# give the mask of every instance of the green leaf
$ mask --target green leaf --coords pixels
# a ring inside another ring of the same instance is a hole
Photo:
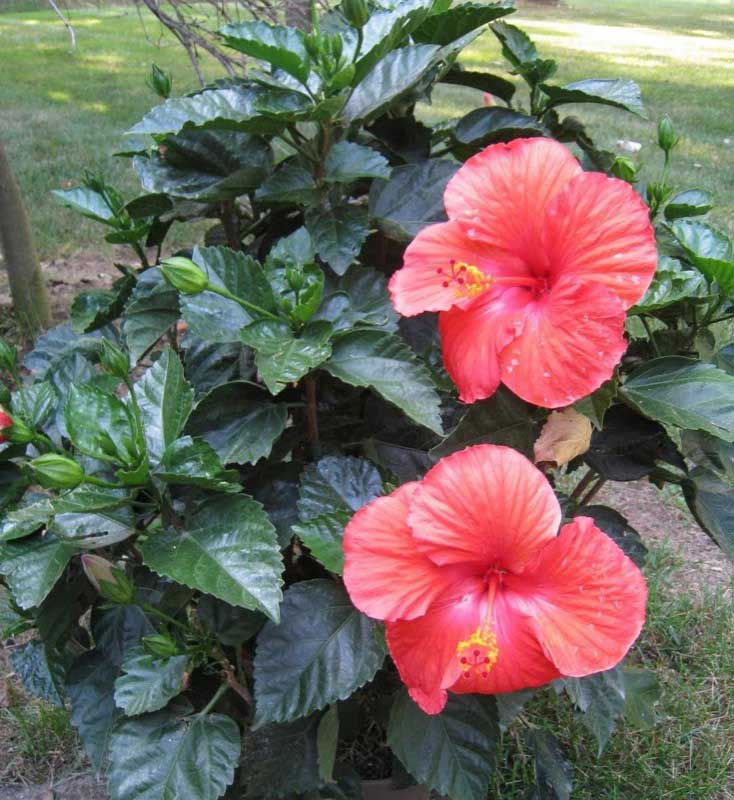
[[[68,435],[76,449],[90,457],[127,465],[135,462],[139,455],[135,434],[136,424],[130,408],[114,395],[88,385],[72,385],[64,411],[64,417]]]
[[[621,389],[621,393],[628,402],[644,414],[664,424],[684,428],[704,430],[730,442],[734,440],[734,377],[712,365],[679,356],[670,356],[652,360],[635,370]]]
[[[407,416],[436,433],[441,434],[440,400],[428,371],[417,359],[410,349],[397,337],[392,334],[375,331],[355,331],[345,335],[334,344],[331,358],[323,368],[339,379],[353,386],[369,387],[402,410]]]
[[[597,430],[601,430],[603,426],[606,413],[613,403],[616,398],[618,387],[618,381],[614,378],[602,384],[602,385],[590,395],[577,402],[573,405],[574,409],[588,418]]]
[[[476,147],[482,147],[499,142],[507,142],[513,139],[522,137],[543,136],[545,132],[543,125],[534,117],[523,114],[512,110],[496,106],[479,108],[470,112],[459,120],[453,132],[455,138],[459,143]]]
[[[341,511],[319,516],[305,522],[298,523],[293,526],[292,530],[310,550],[312,555],[328,570],[337,574],[342,574],[344,566],[343,535],[345,527],[351,517],[349,513]]]
[[[702,466],[691,471],[682,485],[684,496],[691,512],[700,526],[730,559],[734,559],[734,486],[723,480],[714,472]]]
[[[122,673],[116,680],[114,686],[114,696],[115,704],[124,711],[127,716],[133,716],[159,710],[167,705],[169,701],[183,691],[186,683],[189,658],[185,655],[176,656],[169,658],[159,658],[146,654],[141,648],[130,653],[122,665]]]
[[[94,486],[94,485],[83,484],[75,489],[53,498],[52,505],[54,514],[64,514],[68,513],[77,514],[111,510],[124,506],[130,498],[129,491]]]
[[[137,362],[179,318],[179,293],[165,282],[158,268],[147,270],[141,275],[123,314],[122,330],[133,362]]]
[[[273,395],[280,393],[288,384],[297,382],[308,373],[323,363],[331,354],[330,340],[332,333],[331,324],[322,321],[310,323],[296,336],[286,322],[260,320],[246,327],[240,332],[242,341],[256,351],[255,362],[260,376]]]
[[[370,217],[385,235],[401,243],[407,244],[427,225],[446,220],[443,202],[443,194],[449,180],[459,168],[457,163],[433,158],[429,161],[404,165],[394,169],[389,182],[375,181],[370,191],[369,206]]]
[[[17,501],[25,490],[28,484],[28,480],[12,460],[5,462],[0,462],[0,510]]]
[[[11,404],[14,416],[19,416],[34,428],[42,428],[47,425],[58,403],[57,395],[51,383],[47,381],[37,381],[32,384],[20,387],[13,392]]]
[[[692,264],[711,282],[715,281],[723,292],[730,292],[734,287],[734,250],[731,239],[720,231],[704,222],[688,220],[677,220],[670,225],[670,230]]]
[[[11,652],[11,662],[14,670],[27,692],[62,708],[64,707],[64,696],[65,668],[64,659],[55,649],[47,647],[42,640],[34,640]]]
[[[702,298],[708,296],[709,292],[705,278],[699,271],[691,269],[685,269],[677,259],[664,256],[660,258],[656,273],[645,295],[631,310],[631,314],[642,312],[653,312],[685,300]]]
[[[37,493],[31,493],[25,497],[17,507],[0,517],[0,542],[23,538],[35,532],[49,523],[54,512],[49,496]]]
[[[78,187],[66,190],[52,190],[52,194],[57,198],[62,205],[76,211],[85,217],[107,225],[115,225],[117,218],[115,212],[108,203],[103,194],[87,187]]]
[[[199,130],[193,129],[174,136],[166,137],[158,151],[153,151],[144,156],[135,156],[133,166],[145,190],[178,198],[200,201],[219,201],[236,197],[260,185],[272,170],[272,150],[265,139],[235,131]]]
[[[142,636],[153,634],[155,630],[148,615],[138,605],[109,605],[105,607],[95,607],[92,612],[92,633],[97,649],[104,654],[105,658],[119,668],[132,651],[139,646]]]
[[[96,510],[90,513],[85,511],[77,512],[69,511],[57,512],[50,529],[61,539],[69,542],[80,549],[94,549],[109,546],[128,539],[136,533],[134,514],[129,507],[119,507],[119,500],[117,506]],[[70,507],[72,503],[65,503],[66,507]]]
[[[450,70],[439,78],[440,82],[472,88],[483,92],[487,92],[509,103],[515,92],[515,85],[508,80],[489,73],[462,69],[460,65],[454,64]]]
[[[187,433],[201,437],[211,445],[224,463],[254,463],[269,456],[275,442],[285,429],[287,418],[286,406],[271,402],[264,392],[244,382],[233,382],[219,386],[207,394],[197,405],[188,424]]]
[[[193,407],[193,390],[186,380],[183,368],[178,356],[170,347],[166,347],[153,365],[144,373],[135,386],[136,397],[144,427],[148,453],[151,459],[156,462],[160,461],[164,451],[176,440],[183,430]]]
[[[197,337],[187,336],[183,344],[185,348],[184,361],[186,377],[193,386],[198,397],[228,382],[250,378],[255,373],[249,349],[239,342],[223,343],[207,343]]]
[[[311,580],[294,584],[285,594],[280,625],[268,622],[259,635],[254,665],[256,711],[255,726],[268,722],[286,722],[309,714],[338,700],[348,698],[357,689],[372,679],[384,660],[386,648],[377,635],[377,624],[355,609],[343,588],[329,580]]]
[[[535,761],[534,766],[535,777],[534,790],[531,800],[571,800],[571,794],[573,786],[573,767],[555,736],[546,730],[536,728],[529,733],[528,737],[533,748]]]
[[[356,143],[344,140],[332,146],[327,155],[325,162],[325,180],[334,183],[350,183],[362,178],[377,178],[388,179],[390,175],[390,168],[389,163],[385,157],[373,149]]]
[[[305,522],[315,520],[326,515],[334,515],[341,511],[349,516],[367,503],[382,494],[382,480],[376,467],[369,461],[351,456],[326,456],[304,468],[301,478],[298,505],[299,517]]]
[[[385,331],[393,332],[397,330],[398,316],[394,310],[387,289],[387,282],[383,274],[376,270],[360,265],[355,265],[337,280],[332,280],[326,289],[315,319],[323,319],[330,322],[335,332],[339,332],[362,326],[377,327]]]
[[[71,709],[70,719],[73,726],[77,729],[85,751],[95,769],[99,772],[105,765],[105,758],[112,728],[121,714],[115,705],[113,693],[115,680],[118,674],[118,665],[108,659],[102,651],[97,649],[86,653],[76,660],[70,671],[67,688]]]
[[[231,718],[218,714],[183,716],[178,709],[172,708],[139,717],[124,720],[116,726],[110,741],[110,766],[108,774],[108,786],[111,800],[168,800],[172,798],[195,798],[199,800],[215,800],[222,795],[233,780],[240,752],[240,736],[237,723]]]
[[[387,737],[389,747],[415,779],[442,795],[465,800],[484,800],[487,796],[489,780],[494,770],[499,733],[497,707],[493,697],[484,695],[461,695],[450,693],[445,707],[440,714],[427,715],[411,700],[406,691],[401,691],[392,707]]]
[[[707,192],[700,190],[695,189],[683,191],[677,194],[670,199],[664,209],[664,215],[667,220],[674,220],[687,217],[703,215],[709,212],[714,204],[712,196]]]
[[[198,247],[193,250],[192,260],[205,271],[211,284],[228,290],[238,297],[270,312],[277,312],[277,306],[262,266],[253,258],[241,252],[236,252],[225,247]],[[239,330],[258,318],[234,301],[206,291],[201,294],[182,296],[181,301],[183,316],[193,334],[208,342],[239,342]]]
[[[397,49],[388,53],[378,62],[354,89],[343,111],[345,121],[351,124],[371,117],[375,118],[385,111],[393,102],[416,86],[434,64],[434,60],[440,48],[434,45],[416,45]]]
[[[256,199],[266,204],[283,204],[290,205],[295,204],[308,205],[314,203],[319,193],[313,174],[309,170],[289,159],[281,164],[279,168],[256,190]]]
[[[625,683],[622,671],[618,666],[609,670],[580,678],[564,678],[563,683],[574,704],[581,713],[582,722],[594,735],[598,744],[598,755],[600,756],[611,734],[614,730],[616,721],[622,712],[625,705]]]
[[[638,532],[630,525],[625,517],[614,509],[599,505],[581,506],[574,515],[591,517],[598,528],[608,535],[638,567],[644,566],[648,550]]]
[[[229,88],[206,89],[194,95],[173,97],[155,107],[138,123],[129,130],[127,134],[176,134],[188,128],[213,128],[244,131],[250,133],[275,134],[291,116],[306,109],[311,101],[300,93],[272,88],[265,90],[244,85],[235,85]]]
[[[213,497],[203,504],[187,522],[184,532],[168,529],[150,536],[139,548],[145,563],[156,572],[194,589],[211,594],[235,606],[261,610],[274,620],[278,620],[281,595],[281,574],[283,567],[275,531],[261,505],[243,494]]]
[[[270,724],[252,732],[245,738],[243,760],[248,766],[243,775],[246,788],[243,796],[248,800],[260,800],[264,797],[269,798],[291,797],[318,788],[321,781],[319,776],[317,734],[319,715],[314,714],[287,724]]]
[[[225,25],[219,32],[227,45],[254,58],[270,63],[273,67],[281,69],[298,79],[304,85],[309,77],[309,57],[305,47],[303,32],[294,28],[288,28],[259,21]]]
[[[317,733],[317,740],[319,771],[319,776],[324,783],[334,783],[333,775],[337,751],[339,727],[338,706],[334,704],[329,707],[320,720]]]
[[[266,620],[265,616],[259,612],[232,606],[210,595],[201,595],[197,607],[197,614],[202,621],[215,635],[222,644],[235,647],[239,646],[253,638],[261,629]]]
[[[163,454],[160,465],[155,474],[157,478],[170,485],[194,486],[215,491],[230,492],[240,492],[239,473],[235,470],[225,470],[216,451],[204,439],[196,439],[186,436],[172,443]]]
[[[551,108],[568,103],[587,103],[607,105],[623,109],[644,117],[644,109],[640,89],[636,82],[626,79],[587,79],[560,87],[542,83],[541,88],[550,98],[546,108]]]
[[[431,14],[418,28],[412,35],[416,42],[443,45],[449,44],[482,26],[513,12],[514,8],[512,4],[506,2],[486,3],[467,2],[456,6],[440,13]]]
[[[77,550],[72,544],[60,540],[48,532],[43,536],[38,535],[32,538],[0,544],[0,575],[4,576],[15,601],[21,609],[27,609],[41,604],[63,572],[69,560]]]
[[[431,454],[434,458],[439,459],[464,448],[479,444],[492,444],[509,446],[532,458],[537,426],[533,418],[531,407],[504,387],[500,388],[492,397],[472,404],[455,427],[442,443],[432,449]]]
[[[339,275],[343,275],[358,256],[369,231],[368,220],[368,212],[365,207],[346,204],[332,209],[310,209],[306,215],[306,226],[313,239],[320,258],[324,261]]]
[[[734,444],[724,441],[713,435],[700,431],[683,431],[681,435],[681,448],[687,459],[693,462],[696,466],[703,467],[717,474],[724,482],[734,485]]]
[[[498,22],[492,26],[491,30],[501,43],[503,56],[515,67],[534,62],[538,59],[538,52],[533,42],[524,31],[517,27],[504,22]]]
[[[655,706],[660,698],[660,688],[657,675],[654,671],[632,668],[626,668],[622,670],[624,682],[625,696],[624,716],[635,726],[642,729],[652,728],[656,722]]]
[[[136,278],[132,275],[126,275],[114,283],[111,290],[93,290],[77,294],[72,303],[70,311],[70,316],[74,330],[80,333],[91,332],[113,321],[119,317],[136,284]]]

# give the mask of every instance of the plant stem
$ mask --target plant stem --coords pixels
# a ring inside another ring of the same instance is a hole
[[[151,605],[146,603],[139,604],[141,609],[160,618],[169,624],[179,628],[189,633],[189,627],[183,623],[170,616]]]
[[[588,504],[608,480],[605,477],[601,476],[584,497],[578,502],[578,506],[584,506]]]
[[[593,469],[589,468],[586,474],[581,479],[574,489],[569,499],[576,504],[579,498],[595,478],[597,474]]]
[[[207,288],[214,293],[231,300],[237,303],[247,310],[252,311],[258,314],[280,322],[280,318],[275,314],[261,307],[240,298],[235,295],[228,290],[222,287],[218,287],[211,285]]]
[[[126,488],[122,484],[110,482],[105,480],[94,477],[95,476],[86,475],[84,478],[83,483],[86,483],[105,488],[120,489]]]
[[[309,375],[304,378],[304,385],[306,393],[306,411],[307,435],[313,457],[318,458],[321,452],[319,437],[317,406],[316,382],[313,375]]]
[[[198,716],[206,716],[216,704],[222,696],[230,688],[228,684],[224,683],[226,684],[221,684],[207,705],[199,712]]]
[[[640,319],[644,327],[651,345],[656,356],[660,356],[660,352],[657,344],[653,337],[653,334],[649,325],[644,315],[640,315]]]

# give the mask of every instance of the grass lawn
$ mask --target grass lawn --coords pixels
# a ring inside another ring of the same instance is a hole
[[[67,33],[51,11],[0,14],[0,37],[4,43],[0,76],[0,132],[27,199],[40,253],[44,258],[101,242],[98,228],[56,205],[48,190],[74,183],[85,168],[106,171],[131,195],[138,185],[125,160],[112,157],[123,142],[122,132],[139,119],[156,99],[144,82],[152,61],[173,72],[177,92],[195,87],[195,80],[183,50],[150,18],[146,18],[146,37],[136,10],[122,6],[98,10],[71,11],[79,45],[70,53]],[[713,219],[731,232],[734,218],[734,0],[571,0],[561,8],[523,5],[513,19],[531,34],[543,55],[560,61],[556,81],[569,82],[586,77],[631,77],[641,84],[649,113],[648,121],[614,110],[595,107],[565,107],[590,122],[600,142],[614,150],[618,139],[635,140],[644,145],[639,157],[652,177],[660,165],[653,147],[655,120],[666,111],[672,115],[682,139],[672,174],[682,187],[702,187],[713,193],[718,204]],[[433,105],[423,110],[427,117],[442,118],[463,113],[481,102],[477,92],[443,88],[435,92]],[[472,67],[493,70],[502,64],[499,45],[489,33],[475,43],[462,60]]]

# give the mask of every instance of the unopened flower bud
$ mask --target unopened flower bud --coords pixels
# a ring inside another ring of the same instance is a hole
[[[100,362],[103,368],[110,373],[123,380],[127,380],[130,366],[128,355],[120,348],[107,339],[102,339],[102,352]]]
[[[93,554],[85,554],[81,556],[82,566],[86,576],[92,585],[101,596],[110,601],[122,605],[128,605],[135,602],[135,591],[133,585],[123,570],[104,558]]]
[[[10,424],[3,426],[2,435],[5,440],[18,444],[27,444],[31,442],[36,438],[36,434],[30,427],[20,420],[10,418],[4,411],[3,414]]]
[[[342,0],[341,7],[342,14],[351,25],[357,28],[363,27],[369,18],[369,9],[366,0]]]
[[[638,167],[632,159],[625,157],[617,157],[612,165],[611,172],[613,176],[629,183],[634,183],[637,179],[637,175]]]
[[[43,487],[54,489],[72,489],[84,482],[85,474],[83,468],[74,460],[55,453],[46,453],[30,462],[36,479]]]
[[[180,650],[175,640],[164,634],[157,633],[142,637],[142,640],[145,650],[151,655],[163,658],[169,658],[180,654]]]
[[[658,143],[660,148],[667,154],[677,145],[678,141],[675,134],[673,123],[668,115],[664,115],[658,124]]]
[[[15,369],[17,362],[17,349],[5,341],[6,340],[0,338],[0,369],[6,370],[11,372]]]
[[[147,82],[151,89],[161,98],[166,99],[170,96],[172,85],[172,79],[170,73],[166,73],[153,62],[151,72],[148,78]]]
[[[314,61],[319,62],[321,55],[321,39],[319,35],[315,33],[309,33],[304,36],[304,44],[309,55]]]
[[[206,290],[209,284],[208,278],[201,268],[188,258],[182,257],[173,257],[161,262],[160,268],[164,278],[168,283],[183,294],[192,295],[198,294]]]

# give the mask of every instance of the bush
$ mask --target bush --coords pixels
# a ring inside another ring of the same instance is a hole
[[[566,104],[599,103],[642,114],[639,90],[629,80],[593,79],[562,87],[525,33],[504,21],[508,5],[416,0],[387,8],[346,0],[309,34],[253,21],[222,30],[228,45],[258,61],[246,79],[224,79],[188,96],[167,98],[132,128],[129,155],[146,193],[127,202],[99,175],[57,195],[62,202],[108,227],[107,241],[129,245],[138,264],[121,264],[114,287],[77,296],[68,322],[42,336],[20,366],[12,346],[1,344],[0,366],[5,372],[0,458],[0,558],[6,631],[37,631],[13,662],[28,690],[70,709],[94,768],[108,770],[111,798],[358,797],[363,779],[414,780],[454,799],[482,799],[492,774],[501,728],[525,724],[518,715],[536,687],[555,679],[560,702],[571,702],[603,748],[621,714],[645,725],[654,722],[655,676],[620,663],[642,623],[644,544],[620,513],[591,502],[606,479],[678,484],[701,527],[726,551],[732,551],[733,352],[717,345],[717,324],[733,316],[734,260],[731,241],[700,218],[712,205],[705,192],[673,189],[668,168],[676,141],[672,122],[660,123],[661,180],[642,187],[634,163],[599,149],[578,118],[562,115]],[[534,797],[569,797],[572,767],[550,728],[525,730],[536,760]],[[417,120],[414,107],[439,83],[478,90],[477,106],[457,121],[431,127]],[[462,68],[458,54],[489,25],[516,79]],[[201,219],[213,220],[202,244],[161,259],[168,230]]]

